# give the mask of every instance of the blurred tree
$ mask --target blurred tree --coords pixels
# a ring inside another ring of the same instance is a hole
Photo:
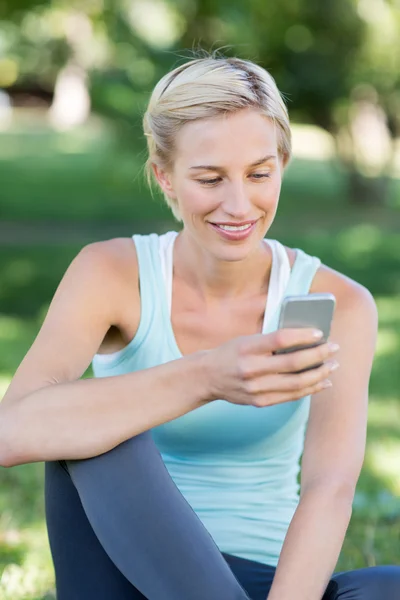
[[[372,0],[358,0],[358,11],[361,20],[365,23],[366,31],[365,39],[358,52],[355,67],[351,72],[352,86],[351,101],[338,112],[338,118],[340,129],[338,140],[342,137],[350,139],[352,163],[357,167],[350,169],[349,187],[354,189],[353,196],[356,201],[378,202],[390,199],[390,177],[393,172],[396,142],[400,135],[400,46],[398,42],[400,34],[400,4],[395,0],[383,0],[379,3]]]
[[[313,123],[334,135],[341,167],[347,170],[349,199],[360,202],[386,201],[389,191],[389,178],[394,155],[394,141],[400,130],[400,46],[397,42],[400,32],[400,8],[396,0],[290,0],[273,3],[256,0],[160,0],[2,0],[0,18],[9,20],[0,24],[0,41],[6,56],[3,62],[3,79],[0,71],[0,87],[18,86],[25,80],[53,91],[58,78],[73,67],[82,74],[81,85],[88,81],[93,109],[112,118],[124,132],[139,134],[140,117],[150,90],[160,76],[181,61],[179,49],[221,49],[226,55],[235,54],[257,61],[269,70],[287,99],[292,121]]]
[[[207,47],[231,44],[231,52],[240,54],[258,61],[270,71],[287,100],[292,120],[314,124],[325,129],[335,137],[341,168],[347,169],[349,201],[361,203],[386,201],[389,193],[389,177],[394,155],[395,137],[399,135],[400,112],[399,69],[400,46],[396,42],[400,33],[400,11],[398,6],[384,0],[378,5],[372,0],[283,0],[279,3],[267,3],[262,0],[249,0],[245,3],[222,0],[215,4],[210,0],[191,0],[188,5],[196,7],[182,41],[183,45],[190,46],[194,40]],[[363,152],[368,141],[369,153]]]
[[[0,20],[18,20],[25,14],[38,6],[43,5],[48,5],[50,1],[46,0],[3,0],[0,4]]]

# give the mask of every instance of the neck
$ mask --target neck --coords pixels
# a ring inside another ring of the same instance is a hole
[[[174,251],[174,264],[175,274],[182,279],[194,289],[206,300],[227,300],[245,296],[251,296],[266,292],[268,288],[269,276],[272,263],[272,254],[269,246],[263,241],[242,261],[229,261],[219,260],[212,256],[206,249],[199,246],[183,231],[176,237]]]

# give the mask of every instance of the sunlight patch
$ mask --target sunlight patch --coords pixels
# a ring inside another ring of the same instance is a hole
[[[376,356],[389,355],[399,351],[400,347],[400,337],[398,331],[394,330],[391,328],[382,328],[382,326],[379,330],[378,335],[376,351]]]
[[[369,466],[376,476],[380,478],[384,477],[387,481],[391,492],[399,496],[400,496],[400,480],[398,474],[399,474],[400,454],[400,440],[395,440],[392,438],[380,442],[370,441],[367,451],[367,458]]]
[[[37,597],[38,594],[52,593],[54,586],[54,574],[44,522],[41,527],[26,530],[19,532],[20,538],[26,543],[29,550],[25,553],[23,561],[20,565],[13,563],[6,565],[0,579],[0,597],[4,600],[26,600],[31,597]]]
[[[400,404],[397,398],[384,399],[380,398],[372,397],[369,405],[368,414],[368,421],[375,426],[379,426],[383,427],[388,426],[392,426],[400,423]]]
[[[10,384],[11,380],[11,378],[6,376],[1,376],[0,374],[0,402],[1,400],[5,394]]]
[[[400,303],[400,295],[394,295],[390,297],[381,297],[375,298],[378,309],[379,315],[379,320],[381,324],[389,321],[392,322],[400,322],[400,313],[399,309]]]

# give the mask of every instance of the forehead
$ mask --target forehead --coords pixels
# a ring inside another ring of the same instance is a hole
[[[248,109],[210,119],[203,119],[185,124],[177,135],[175,149],[175,163],[183,167],[190,166],[194,164],[214,164],[223,166],[229,164],[247,165],[252,163],[264,156],[271,154],[277,154],[277,136],[276,127],[272,120],[262,115],[256,110]]]

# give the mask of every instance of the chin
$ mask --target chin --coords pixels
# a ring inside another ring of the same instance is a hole
[[[254,252],[256,251],[259,246],[261,239],[256,238],[242,242],[218,242],[208,245],[208,251],[218,260],[229,262],[236,262],[244,260]]]

